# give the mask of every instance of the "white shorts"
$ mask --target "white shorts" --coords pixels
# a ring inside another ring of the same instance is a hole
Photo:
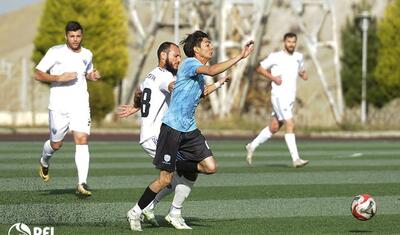
[[[294,104],[294,100],[290,100],[284,99],[281,98],[276,96],[272,96],[271,98],[272,106],[272,116],[276,116],[279,121],[288,120],[293,118],[293,116],[292,112]]]
[[[156,152],[157,142],[157,138],[155,137],[151,137],[153,138],[150,138],[140,144],[143,149],[147,154],[153,158],[155,158]]]
[[[49,110],[49,117],[50,139],[53,142],[58,142],[64,139],[65,136],[69,130],[72,131],[82,132],[89,135],[90,133],[91,122],[90,115],[90,108],[84,111],[70,112],[64,112]]]

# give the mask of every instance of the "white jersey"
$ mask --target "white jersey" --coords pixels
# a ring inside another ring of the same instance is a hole
[[[175,81],[175,78],[172,73],[165,69],[157,67],[146,76],[145,80],[141,83],[140,88],[142,92],[141,105],[141,123],[140,140],[140,144],[151,138],[157,139],[160,131],[161,123],[162,118],[167,110],[170,102],[171,96],[168,86],[171,82]]]
[[[73,52],[65,43],[64,45],[60,45],[50,48],[36,67],[39,70],[43,72],[48,72],[52,75],[60,75],[66,72],[75,72],[78,74],[76,79],[68,82],[51,82],[49,105],[48,108],[52,110],[64,112],[70,112],[74,110],[78,110],[87,109],[89,106],[89,96],[87,91],[86,74],[92,72],[93,69],[92,60],[93,55],[90,50],[81,47],[80,52]]]
[[[304,69],[304,62],[302,53],[294,52],[293,54],[289,54],[282,50],[280,51],[271,53],[267,58],[260,62],[260,66],[265,69],[271,71],[272,76],[280,76],[282,80],[281,86],[272,82],[272,89],[271,94],[272,96],[285,97],[285,99],[294,101],[296,94],[296,84],[299,72]]]

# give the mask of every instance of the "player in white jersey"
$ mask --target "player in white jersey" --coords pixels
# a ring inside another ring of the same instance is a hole
[[[157,142],[161,125],[161,120],[168,108],[170,102],[171,94],[175,81],[175,76],[179,65],[181,61],[181,57],[179,48],[176,44],[169,42],[164,42],[159,47],[157,54],[159,61],[158,66],[149,73],[136,91],[133,105],[123,105],[119,106],[120,111],[117,113],[118,117],[123,118],[130,116],[140,110],[141,112],[141,122],[140,139],[139,143],[146,153],[147,153],[153,158],[155,157]],[[188,177],[188,179],[182,175],[175,175],[170,187],[166,188],[157,195],[155,199],[143,212],[144,218],[153,225],[159,226],[154,214],[154,208],[161,199],[175,190],[175,194],[171,206],[170,212],[182,218],[176,223],[171,223],[178,229],[190,229],[181,216],[181,210],[183,202],[188,196],[195,181],[196,177]]]
[[[260,62],[260,64],[255,71],[272,81],[271,101],[272,103],[272,117],[270,125],[264,128],[252,142],[246,145],[247,154],[246,161],[251,166],[252,162],[253,153],[260,144],[265,142],[269,139],[285,124],[286,132],[284,137],[290,153],[294,167],[301,167],[306,165],[310,161],[301,159],[299,156],[295,139],[294,129],[295,127],[292,111],[295,102],[296,94],[296,86],[297,78],[299,77],[304,80],[308,80],[308,76],[304,68],[304,62],[303,55],[295,50],[297,39],[296,33],[286,33],[283,40],[284,44],[284,49],[278,52],[271,53],[267,58]]]
[[[40,81],[51,83],[49,105],[49,120],[50,138],[44,144],[42,154],[39,162],[40,166],[39,174],[45,183],[50,179],[49,172],[49,161],[55,151],[59,150],[62,146],[64,137],[68,131],[72,131],[76,147],[75,154],[75,159],[78,175],[78,183],[76,191],[78,195],[85,196],[90,196],[91,192],[88,188],[87,183],[87,179],[89,167],[89,160],[88,137],[90,133],[90,118],[89,97],[86,80],[97,81],[101,77],[99,71],[93,68],[92,59],[93,55],[91,51],[81,46],[83,35],[83,30],[80,24],[75,21],[71,21],[66,24],[65,31],[66,44],[52,47],[47,52],[36,67],[35,78]]]

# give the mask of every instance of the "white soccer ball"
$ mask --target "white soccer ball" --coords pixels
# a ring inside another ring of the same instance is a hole
[[[352,214],[356,219],[364,221],[371,219],[376,213],[377,209],[376,203],[375,201],[370,195],[366,194],[362,194],[354,197],[352,202],[351,209]]]

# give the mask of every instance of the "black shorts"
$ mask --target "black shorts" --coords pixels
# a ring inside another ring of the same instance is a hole
[[[176,170],[176,166],[175,162],[181,160],[189,160],[199,162],[212,155],[212,153],[204,137],[198,129],[188,132],[181,132],[174,129],[164,124],[162,124],[159,135],[157,145],[156,151],[156,155],[153,162],[157,169],[160,169],[172,172]]]

